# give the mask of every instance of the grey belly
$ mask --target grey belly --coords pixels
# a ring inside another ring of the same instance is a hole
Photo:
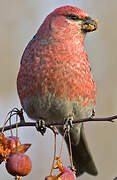
[[[92,113],[93,106],[91,104],[87,105],[89,106],[83,107],[76,101],[70,101],[65,98],[63,100],[63,98],[61,99],[56,97],[50,93],[49,93],[45,96],[41,97],[37,95],[32,96],[27,98],[24,98],[23,101],[22,105],[24,110],[31,119],[38,120],[41,118],[42,118],[46,121],[51,123],[57,121],[55,122],[59,122],[70,116],[73,116],[75,120],[76,119],[80,119],[83,118],[90,117]]]

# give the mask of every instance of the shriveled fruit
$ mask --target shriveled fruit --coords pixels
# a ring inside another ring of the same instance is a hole
[[[76,175],[75,177],[74,171],[70,170],[72,169],[66,168],[64,166],[64,172],[62,173],[58,176],[58,180],[76,180]]]
[[[13,154],[10,156],[9,157],[6,163],[6,168],[8,172],[9,173],[14,176],[25,176],[29,174],[31,170],[32,166],[32,164],[30,158],[26,155],[22,153],[15,153],[17,154]]]
[[[59,175],[58,180],[76,180],[76,178],[74,174],[72,173],[67,172],[63,173],[60,177]]]
[[[18,137],[12,136],[8,136],[10,137],[7,137],[8,148],[12,151],[12,150],[20,145],[21,145],[21,143]]]
[[[46,179],[44,180],[57,180],[57,176],[48,176],[44,178]]]
[[[7,139],[3,133],[0,133],[0,164],[5,160],[6,160],[10,153],[11,152],[9,148],[8,147]]]
[[[31,144],[21,144],[21,143],[18,137],[12,136],[8,137],[7,138],[7,144],[8,148],[10,151],[10,155],[16,153],[24,153],[30,148]]]

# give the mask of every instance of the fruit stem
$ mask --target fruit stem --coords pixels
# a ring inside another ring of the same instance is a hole
[[[21,178],[21,176],[15,176],[15,180],[20,180]]]
[[[56,157],[56,135],[58,134],[54,133],[54,156],[52,164],[52,167],[50,172],[50,176],[52,176],[52,173],[55,161]]]
[[[8,113],[4,122],[3,127],[1,132],[3,133],[6,125],[8,121]]]
[[[64,141],[67,131],[67,129],[66,129],[63,136],[62,137],[62,141],[60,151],[60,155],[59,156],[61,160],[63,149]]]
[[[70,158],[71,168],[74,169],[73,161],[72,152],[71,140],[69,132],[68,133],[69,144],[70,152]]]

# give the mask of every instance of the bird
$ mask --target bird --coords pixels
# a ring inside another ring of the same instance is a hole
[[[97,30],[97,20],[93,20],[86,12],[81,9],[77,7],[71,6],[63,6],[57,8],[50,13],[45,19],[30,42],[29,42],[24,51],[21,60],[20,67],[17,78],[17,89],[20,101],[23,109],[29,117],[37,122],[41,119],[43,119],[45,123],[55,123],[64,122],[65,119],[70,119],[77,120],[91,117],[94,111],[95,111],[97,90],[95,82],[92,75],[88,56],[85,49],[84,44],[86,33]],[[83,123],[74,124],[70,131],[72,153],[73,157],[73,163],[75,167],[76,171],[76,176],[79,176],[86,172],[87,173],[94,176],[98,174],[96,167],[88,146],[85,135]],[[58,129],[61,135],[63,135],[63,127],[59,125]],[[70,152],[68,137],[64,137],[69,151]]]

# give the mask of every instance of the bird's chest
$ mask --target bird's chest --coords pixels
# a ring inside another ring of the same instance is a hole
[[[40,68],[37,74],[36,73],[37,78],[38,86],[37,91],[42,95],[46,95],[48,92],[55,95],[57,97],[62,98],[66,98],[70,100],[76,100],[85,105],[85,104],[90,103],[88,102],[92,100],[95,101],[95,95],[96,91],[95,88],[95,84],[91,74],[89,64],[86,58],[82,57],[82,58],[75,54],[73,57],[71,54],[63,54],[63,56],[59,57],[59,53],[55,55],[53,59],[49,57],[48,60],[46,56],[46,61],[42,61]],[[39,77],[40,81],[38,81]]]
[[[60,121],[59,120],[67,117],[74,114],[75,119],[82,118],[91,115],[92,109],[95,103],[95,99],[96,93],[95,88],[95,84],[90,73],[89,64],[85,59],[80,58],[80,62],[78,57],[74,58],[69,54],[64,55],[63,52],[63,57],[56,53],[54,57],[50,54],[44,53],[47,55],[40,55],[39,58],[35,56],[35,61],[31,64],[25,64],[25,74],[21,73],[23,78],[20,78],[21,83],[20,84],[20,91],[22,91],[22,104],[24,109],[27,113],[32,119],[38,119],[40,116],[47,120],[55,120]]]
[[[71,41],[69,41],[69,44],[68,42],[64,47],[64,43],[52,44],[36,46],[34,47],[40,47],[36,49],[36,48],[33,47],[32,51],[30,53],[26,58],[26,60],[21,67],[20,70],[18,78],[19,95],[22,99],[26,97],[33,96],[31,95],[45,96],[49,93],[50,93],[54,96],[61,99],[65,98],[71,101],[77,101],[84,106],[88,104],[89,103],[95,104],[95,99],[96,93],[95,82],[94,82],[90,72],[90,68],[88,58],[85,52],[78,44],[74,46],[73,46]],[[70,47],[70,43],[71,42],[71,49]]]

